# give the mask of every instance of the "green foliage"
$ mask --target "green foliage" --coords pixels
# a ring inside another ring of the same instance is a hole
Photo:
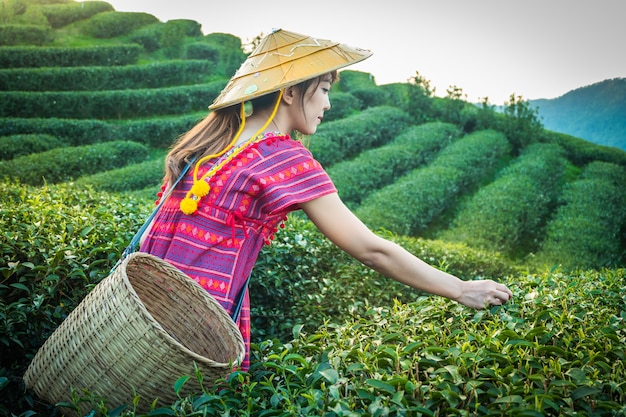
[[[100,142],[115,140],[117,136],[113,125],[102,121],[94,120],[81,120],[46,118],[3,118],[0,124],[0,135],[4,136],[24,134],[41,134],[50,135],[56,137],[72,146],[85,145]]]
[[[370,194],[355,211],[358,217],[372,228],[384,228],[401,235],[417,235],[453,204],[460,195],[479,185],[480,181],[491,176],[499,164],[500,160],[510,153],[510,145],[501,133],[493,131],[480,131],[468,135],[446,147],[438,155],[429,166],[416,169],[400,178],[392,184]]]
[[[351,70],[342,70],[339,74],[339,79],[334,87],[339,92],[351,93],[356,90],[369,88],[377,86],[376,85],[373,75],[368,73]]]
[[[13,68],[56,67],[73,67],[78,61],[83,66],[102,66],[135,64],[143,48],[138,45],[125,45],[95,46],[83,47],[47,47],[43,48],[33,47],[6,47],[0,48],[0,67],[4,69]]]
[[[124,166],[130,163],[143,161],[147,158],[148,150],[146,146],[135,142],[127,141],[116,141],[76,147],[66,147],[53,149],[48,151],[20,157],[6,161],[0,161],[0,178],[4,177],[18,180],[23,183],[33,185],[41,185],[45,183],[55,183],[69,181],[84,176]]]
[[[366,109],[359,113],[346,118],[320,125],[309,146],[312,153],[323,166],[330,166],[336,163],[353,157],[365,150],[382,145],[389,142],[400,132],[409,125],[409,119],[406,114],[399,109],[387,106]]]
[[[626,259],[621,243],[623,238],[621,234],[626,228],[626,188],[626,167],[598,161],[589,164],[583,171],[580,178],[567,186],[563,196],[564,205],[559,207],[553,220],[548,224],[545,239],[536,259],[536,263],[560,263],[565,269],[582,268],[595,268],[622,265]]]
[[[328,173],[333,180],[341,198],[348,204],[359,204],[367,195],[384,186],[392,183],[407,172],[430,162],[440,150],[458,138],[460,134],[456,126],[440,122],[433,122],[407,128],[390,143],[376,148],[364,151],[353,159],[337,163],[328,169]]]
[[[454,219],[452,228],[444,232],[441,236],[444,240],[462,241],[471,245],[507,253],[511,255],[536,250],[538,236],[543,236],[543,227],[553,211],[560,196],[567,163],[562,150],[557,144],[535,144],[527,147],[522,154],[510,165],[504,169],[495,181],[479,189],[477,193],[471,197]]]
[[[151,24],[159,22],[156,17],[148,13],[130,12],[123,12],[111,11],[96,14],[81,25],[82,33],[95,38],[108,39],[129,34],[133,31],[141,27]]]
[[[34,153],[41,152],[67,145],[65,142],[53,136],[44,134],[26,134],[24,135],[0,136],[0,160],[12,159],[17,157]]]
[[[335,92],[333,88],[330,95],[331,109],[324,114],[324,121],[327,122],[341,119],[355,114],[362,110],[363,106],[362,102],[355,96],[349,93]]]
[[[474,313],[443,299],[420,298],[409,304],[396,303],[389,307],[372,307],[342,323],[332,322],[313,332],[304,332],[300,326],[294,327],[294,339],[285,345],[276,339],[252,345],[252,366],[249,372],[236,372],[211,390],[205,389],[195,395],[181,398],[173,404],[156,404],[150,416],[224,415],[239,416],[293,415],[394,416],[420,415],[523,416],[614,416],[624,414],[626,401],[623,338],[624,323],[622,286],[625,270],[572,273],[550,273],[514,277],[519,288],[514,288],[515,303]],[[100,401],[102,416],[114,416],[120,410]],[[198,373],[181,377],[174,385],[175,392],[190,378],[203,378]],[[125,416],[137,415],[129,404]]]
[[[277,235],[271,246],[264,247],[254,267],[250,283],[251,310],[253,341],[262,341],[269,338],[277,338],[285,342],[291,339],[293,326],[301,326],[308,331],[313,331],[329,320],[340,323],[356,315],[364,314],[370,306],[392,306],[395,299],[409,302],[422,294],[371,270],[350,257],[335,246],[327,239],[308,221],[293,217]],[[409,251],[424,260],[464,279],[473,279],[478,276],[496,279],[515,271],[511,264],[498,255],[470,248],[465,245],[403,237],[387,232],[381,232],[382,236],[401,245]]]
[[[5,69],[0,71],[0,91],[97,91],[131,89],[158,88],[191,84],[197,84],[209,79],[212,73],[211,62],[196,60],[171,60],[164,62],[158,62],[142,65],[108,66],[70,67]]]
[[[596,161],[602,161],[617,164],[626,167],[626,151],[612,147],[599,145],[585,140],[564,134],[548,131],[544,131],[541,140],[550,143],[556,143],[565,149],[568,159],[577,166],[582,167],[591,162]]]
[[[99,191],[116,192],[131,191],[143,189],[150,187],[157,191],[164,174],[164,157],[159,154],[159,157],[139,163],[129,165],[124,167],[80,177],[75,181],[77,185],[88,185]]]
[[[31,119],[17,118],[6,118],[0,126],[0,135],[5,136],[21,134],[45,134],[57,137],[72,146],[78,146],[111,141],[121,139],[131,140],[149,145],[156,148],[165,148],[171,145],[172,140],[188,130],[198,121],[201,116],[191,114],[183,116],[133,120],[115,124],[91,119],[78,120],[49,118],[44,119],[36,118]]]
[[[161,115],[178,114],[185,114],[204,110],[207,106],[207,97],[216,97],[226,84],[225,79],[200,85],[169,87],[157,89],[122,90],[114,90],[95,92],[64,92],[7,92],[3,94],[4,99],[0,104],[0,117],[32,117],[86,119],[128,119]]]
[[[0,46],[34,45],[41,46],[49,44],[54,40],[54,32],[48,27],[36,25],[26,25],[2,24],[0,27]]]
[[[0,244],[2,260],[0,264],[0,367],[0,377],[8,376],[8,386],[0,388],[0,414],[8,416],[6,406],[11,410],[25,409],[33,406],[31,394],[25,394],[21,378],[35,353],[45,340],[94,285],[108,273],[147,214],[146,209],[150,206],[142,206],[86,188],[68,185],[33,187],[2,181],[0,187]]]
[[[182,57],[183,46],[187,37],[198,38],[202,37],[201,25],[197,22],[192,20],[177,19],[168,21],[166,23],[158,22],[147,25],[133,31],[129,36],[130,40],[140,44],[150,53],[162,48],[166,49],[168,58]],[[197,60],[202,58],[193,58]]]
[[[529,102],[524,100],[520,95],[516,97],[513,93],[505,104],[504,113],[507,117],[500,119],[501,123],[500,129],[506,136],[512,145],[515,153],[519,153],[524,147],[538,140],[542,131],[542,126],[538,114],[538,110],[530,106]]]
[[[109,12],[113,11],[113,7],[108,3],[104,1],[95,1],[74,2],[70,2],[61,4],[51,4],[42,6],[41,10],[52,27],[56,29],[68,25],[77,21],[90,18],[98,13]]]
[[[242,49],[241,39],[233,35],[222,33],[212,33],[204,36],[204,42],[216,49],[219,53],[215,68],[215,73],[223,76],[229,78],[234,74],[244,61],[246,57]]]

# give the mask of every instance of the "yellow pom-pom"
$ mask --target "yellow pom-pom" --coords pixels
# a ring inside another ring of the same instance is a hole
[[[193,185],[190,191],[193,194],[198,197],[202,197],[206,196],[209,192],[210,188],[207,182],[203,180],[199,180],[201,181],[196,181]]]
[[[198,202],[190,197],[186,197],[181,201],[180,206],[181,211],[185,214],[190,215],[196,212],[198,207]]]

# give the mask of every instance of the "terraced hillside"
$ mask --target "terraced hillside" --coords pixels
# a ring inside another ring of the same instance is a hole
[[[377,86],[369,75],[345,71],[332,96],[335,108],[308,144],[336,182],[341,195],[370,227],[388,229],[395,233],[464,242],[469,245],[505,253],[515,259],[538,259],[543,263],[580,267],[616,266],[624,262],[625,243],[626,157],[624,152],[540,129],[521,101],[511,103],[509,114],[497,114],[487,106],[479,109],[452,97],[441,99],[430,96],[419,84],[411,83]],[[106,192],[132,192],[148,198],[158,186],[162,173],[162,157],[173,140],[206,114],[207,107],[244,56],[240,39],[226,34],[203,35],[195,21],[158,22],[143,14],[114,12],[102,5],[91,16],[55,20],[77,4],[39,6],[52,25],[51,31],[57,38],[92,39],[81,46],[63,46],[59,40],[43,46],[3,46],[0,50],[0,86],[3,98],[0,102],[0,176],[32,185],[52,184],[70,181]],[[601,162],[604,168],[594,170],[594,199],[599,205],[597,213],[578,201],[577,193],[589,179],[587,166]],[[162,42],[153,46],[148,38]]]

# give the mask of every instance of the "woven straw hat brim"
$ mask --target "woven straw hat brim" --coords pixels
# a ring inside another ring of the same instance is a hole
[[[371,51],[353,47],[333,41],[315,38],[300,34],[280,29],[263,38],[259,45],[249,56],[213,103],[208,109],[214,110],[230,106],[259,97],[359,62],[371,56]]]

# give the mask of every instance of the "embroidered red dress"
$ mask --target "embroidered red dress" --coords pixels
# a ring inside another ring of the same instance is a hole
[[[208,179],[211,191],[199,201],[197,211],[190,216],[181,212],[180,203],[193,184],[193,168],[182,179],[155,217],[153,225],[142,245],[140,250],[162,258],[183,271],[202,286],[230,313],[234,310],[237,298],[264,244],[269,243],[289,212],[299,209],[299,204],[335,192],[335,186],[321,166],[301,143],[285,135],[266,133],[260,140],[250,145]],[[238,323],[246,345],[246,356],[242,367],[245,371],[249,366],[250,328],[249,296],[246,291]],[[215,164],[214,160],[202,165],[197,173],[199,179]]]

